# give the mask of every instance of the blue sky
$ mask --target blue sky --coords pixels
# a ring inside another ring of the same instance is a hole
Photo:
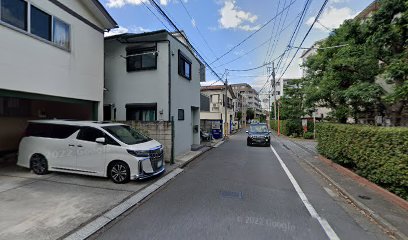
[[[277,18],[243,44],[224,57],[211,65],[221,74],[227,69],[246,69],[256,67],[277,57],[283,53],[298,20],[299,15],[304,6],[306,0],[156,0],[174,21],[180,29],[184,30],[191,42],[205,58],[210,63],[230,49],[252,33],[274,16],[279,11],[293,3]],[[132,32],[137,33],[165,29],[164,25],[149,11],[148,6],[158,16],[160,15],[153,9],[148,0],[100,0],[121,27],[113,33]],[[303,47],[309,47],[316,41],[326,37],[329,33],[328,29],[337,28],[346,18],[351,18],[370,4],[373,0],[329,0],[324,12],[306,40]],[[229,83],[247,82],[259,90],[265,84],[267,71],[264,67],[254,71],[240,72],[231,72],[229,76]],[[324,0],[312,0],[293,46],[298,46],[321,6]],[[300,77],[299,58],[301,50],[283,77]],[[277,72],[277,77],[281,76],[284,68],[296,51],[294,49],[288,58]],[[207,82],[216,79],[211,73],[207,72]],[[254,48],[258,48],[249,54],[241,56]],[[286,22],[284,20],[287,13]]]

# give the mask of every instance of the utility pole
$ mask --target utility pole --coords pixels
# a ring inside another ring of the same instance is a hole
[[[276,87],[275,70],[275,66],[273,61],[272,64],[272,79],[271,83],[273,87],[274,103],[274,120],[277,120],[277,104],[276,100],[277,102],[276,95]]]
[[[224,137],[226,137],[228,132],[228,122],[227,124],[228,117],[227,113],[228,103],[228,70],[226,70],[226,76],[225,85],[225,89],[224,106],[225,112],[224,119],[225,117],[224,128],[224,133],[225,133]]]

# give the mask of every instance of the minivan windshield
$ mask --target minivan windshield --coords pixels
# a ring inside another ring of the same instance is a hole
[[[268,127],[267,129],[266,125],[250,125],[250,132],[260,133],[264,133],[268,132]]]
[[[104,129],[116,138],[122,142],[129,145],[137,144],[150,141],[151,139],[138,132],[129,126],[125,125],[115,125],[113,126],[107,126],[101,127]]]

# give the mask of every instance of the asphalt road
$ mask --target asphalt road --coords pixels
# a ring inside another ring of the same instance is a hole
[[[272,145],[287,168],[287,173],[270,147],[246,147],[246,133],[239,133],[219,147],[206,153],[185,168],[185,171],[149,199],[122,218],[114,222],[103,231],[92,237],[99,239],[259,239],[337,239],[383,239],[387,237],[376,230],[375,226],[371,226],[368,220],[357,220],[350,212],[354,211],[335,198],[323,181],[319,181],[315,175],[303,166],[284,148],[274,141]],[[298,187],[294,188],[293,179],[298,183]],[[298,192],[304,193],[302,200]],[[288,174],[293,176],[292,182]],[[317,211],[312,217],[313,210]]]

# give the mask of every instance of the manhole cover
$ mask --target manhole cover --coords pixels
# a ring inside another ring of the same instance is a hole
[[[226,198],[230,198],[243,199],[243,194],[242,192],[226,191],[220,191],[220,193],[221,197]]]
[[[364,195],[358,195],[358,197],[362,199],[369,200],[372,198]]]

